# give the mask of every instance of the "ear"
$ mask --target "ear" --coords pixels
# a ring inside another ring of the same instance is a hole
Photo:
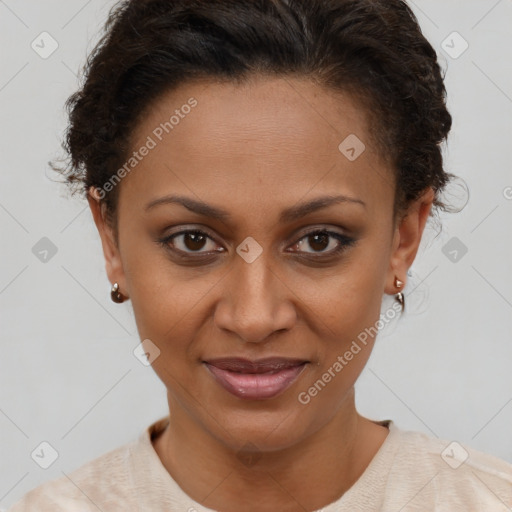
[[[87,195],[87,199],[97,228],[100,236],[105,260],[105,267],[108,278],[112,284],[118,282],[120,292],[128,299],[125,276],[120,255],[119,249],[115,240],[113,229],[107,221],[106,216],[106,205],[101,202],[98,190],[94,187],[90,187]]]
[[[392,295],[399,291],[394,284],[395,276],[405,284],[408,270],[411,266],[415,258],[421,242],[423,232],[430,213],[435,196],[434,190],[429,186],[416,201],[412,203],[397,223],[394,233],[390,260],[390,264],[386,281],[385,293]]]

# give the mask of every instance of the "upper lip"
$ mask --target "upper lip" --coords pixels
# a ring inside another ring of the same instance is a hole
[[[204,361],[205,363],[216,367],[223,370],[241,373],[261,373],[274,372],[302,365],[308,362],[307,360],[292,358],[272,357],[255,360],[251,360],[243,358],[229,358],[225,357]]]

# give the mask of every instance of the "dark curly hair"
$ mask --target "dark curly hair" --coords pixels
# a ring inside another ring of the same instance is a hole
[[[101,188],[125,162],[130,150],[130,137],[146,109],[163,93],[194,79],[242,81],[256,74],[304,77],[332,90],[348,92],[358,99],[372,118],[372,136],[380,149],[380,153],[396,172],[395,213],[402,211],[429,186],[435,190],[434,208],[447,209],[438,194],[453,176],[444,171],[440,144],[444,141],[451,127],[451,117],[446,107],[446,91],[435,51],[423,35],[413,12],[403,0],[122,0],[111,9],[101,39],[89,56],[82,73],[82,86],[65,102],[70,119],[63,146],[67,154],[64,167],[50,162],[53,169],[65,175],[73,193],[79,190],[86,194],[91,186]],[[116,209],[119,187],[103,196],[108,218],[116,223]]]

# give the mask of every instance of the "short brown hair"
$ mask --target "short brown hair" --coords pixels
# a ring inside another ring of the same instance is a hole
[[[368,110],[375,118],[377,139],[383,155],[392,163],[396,173],[395,213],[404,208],[430,185],[436,193],[433,206],[445,209],[438,195],[452,176],[444,171],[440,145],[446,138],[451,126],[451,118],[445,103],[446,91],[435,51],[423,35],[413,12],[403,0],[124,0],[116,4],[111,10],[100,41],[90,55],[83,71],[83,85],[67,101],[69,124],[63,146],[69,156],[64,167],[51,163],[54,169],[64,174],[73,191],[86,191],[92,186],[101,188],[123,164],[130,149],[130,136],[145,108],[162,93],[195,78],[218,78],[236,81],[254,74],[307,76],[330,89],[353,92],[365,99]],[[119,187],[115,187],[104,198],[109,216],[114,219]]]

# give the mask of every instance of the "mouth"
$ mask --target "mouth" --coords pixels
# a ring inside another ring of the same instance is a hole
[[[282,358],[271,358],[256,360],[251,360],[239,358],[221,358],[203,362],[217,383],[229,392],[239,398],[250,400],[261,400],[273,398],[281,394],[293,384],[304,370],[309,361],[296,359]]]

